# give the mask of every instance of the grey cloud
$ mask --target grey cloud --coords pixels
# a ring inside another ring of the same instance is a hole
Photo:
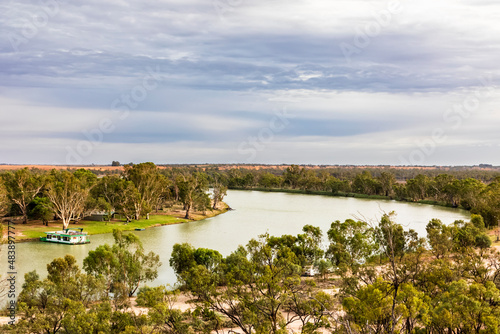
[[[288,127],[274,137],[283,145],[283,157],[293,156],[296,151],[313,160],[301,147],[317,146],[318,161],[336,146],[329,141],[352,140],[348,150],[334,149],[359,163],[361,154],[375,163],[382,162],[373,151],[380,150],[388,160],[396,156],[389,139],[397,127],[403,143],[427,135],[427,129],[443,125],[442,116],[448,106],[462,101],[467,92],[481,86],[480,77],[491,73],[490,85],[498,85],[500,76],[496,59],[499,52],[498,21],[500,6],[493,1],[442,1],[438,7],[432,2],[404,3],[405,9],[363,47],[355,45],[356,31],[375,21],[371,12],[386,9],[385,1],[372,1],[368,7],[365,1],[246,1],[232,7],[221,17],[211,1],[189,0],[152,1],[59,1],[59,10],[15,51],[8,38],[20,34],[28,22],[43,9],[38,2],[20,0],[0,3],[0,98],[12,98],[14,107],[4,107],[2,112],[29,115],[28,109],[45,113],[49,119],[64,113],[86,121],[72,126],[83,131],[109,114],[112,102],[141,83],[149,68],[160,68],[161,84],[133,109],[128,120],[117,123],[116,130],[105,137],[105,145],[150,145],[188,142],[192,144],[208,142],[219,151],[219,159],[235,161],[234,144],[259,132],[273,116],[273,109],[283,107],[289,99],[297,118]],[[30,123],[21,135],[34,141],[39,138],[70,143],[82,140],[82,133],[69,131],[58,122],[45,131]],[[482,127],[467,127],[471,134],[456,134],[442,149],[457,153],[455,142],[476,137],[483,141],[492,140],[495,129],[492,122]],[[342,43],[354,45],[360,50],[347,59],[341,48]],[[366,136],[379,138],[380,144],[363,149]],[[269,160],[280,155],[271,147],[260,156]],[[8,124],[18,129],[24,126],[21,117],[10,119]],[[21,148],[27,157],[33,149],[22,141]],[[0,147],[0,154],[13,152]],[[369,94],[382,94],[378,100]],[[494,95],[490,106],[498,102]],[[304,138],[315,138],[311,144]],[[451,152],[442,155],[451,159]]]

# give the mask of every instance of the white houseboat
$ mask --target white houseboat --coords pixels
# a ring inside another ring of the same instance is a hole
[[[61,231],[47,232],[45,237],[40,237],[41,241],[58,243],[67,244],[83,244],[90,243],[89,237],[87,232],[83,232],[83,228],[68,228]]]

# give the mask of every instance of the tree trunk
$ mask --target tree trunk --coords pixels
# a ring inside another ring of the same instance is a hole
[[[190,219],[189,212],[190,214],[191,205],[186,205],[186,213],[184,218],[186,219]]]
[[[62,218],[63,222],[63,230],[68,228],[70,221],[70,220],[66,218]]]

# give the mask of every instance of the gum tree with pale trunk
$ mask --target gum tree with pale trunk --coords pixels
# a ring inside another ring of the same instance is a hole
[[[158,202],[158,199],[161,197],[168,185],[168,181],[166,177],[160,173],[156,165],[151,162],[147,162],[130,166],[130,165],[124,167],[125,178],[133,183],[139,192],[142,203],[142,208],[139,209],[145,211],[146,219],[149,219],[149,215]],[[135,218],[139,220],[139,217]]]
[[[63,229],[67,229],[71,220],[80,218],[84,212],[86,207],[90,192],[96,181],[96,176],[89,171],[81,169],[74,172],[52,170],[50,174],[50,181],[48,182],[46,194],[52,203],[54,208],[54,214],[63,221]]]
[[[23,217],[23,224],[26,224],[28,220],[28,205],[40,192],[44,185],[43,176],[33,174],[28,168],[18,170],[13,173],[8,173],[4,175],[5,183],[8,191],[8,195],[11,201],[18,206]]]

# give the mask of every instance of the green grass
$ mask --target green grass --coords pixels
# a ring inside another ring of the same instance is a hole
[[[26,239],[38,238],[47,235],[42,231],[52,231],[57,230],[53,227],[49,227],[43,226],[30,227],[29,229],[24,229],[21,227],[19,227],[19,223],[17,226],[16,224],[16,230],[21,231],[25,235],[23,236],[16,236],[17,241],[21,240]]]
[[[210,210],[206,212],[192,212],[190,220],[182,218],[185,213],[180,209],[183,207],[175,208],[174,206],[169,214],[151,214],[148,220],[145,219],[135,220],[127,224],[124,219],[110,222],[100,221],[80,221],[75,224],[70,224],[68,228],[83,228],[89,235],[111,233],[115,229],[126,231],[134,230],[137,228],[146,228],[156,226],[184,223],[190,221],[197,221],[216,216],[229,210],[228,206],[222,202],[221,204],[222,208],[215,210]],[[39,222],[31,222],[24,224],[19,221],[15,224],[16,242],[28,241],[45,236],[45,232],[57,231],[62,229],[62,222],[51,222],[48,227],[43,225]]]
[[[89,233],[89,235],[96,234],[111,233],[114,229],[125,230],[133,230],[136,228],[146,228],[157,225],[168,225],[172,224],[183,223],[188,220],[176,218],[176,217],[165,215],[151,215],[149,220],[143,219],[137,221],[133,221],[129,223],[121,222],[104,222],[88,221],[84,221],[78,224],[70,224],[70,227],[83,227],[85,231]]]
[[[125,231],[132,230],[136,228],[146,228],[157,225],[166,225],[182,223],[186,222],[187,220],[167,215],[151,215],[149,220],[143,219],[127,223],[120,221],[107,222],[95,221],[81,221],[76,224],[70,224],[69,228],[82,228],[90,235],[96,234],[111,233],[113,229],[117,229]],[[62,229],[62,223],[60,224],[52,224],[48,227],[39,225],[39,226],[16,224],[16,232],[22,232],[24,236],[16,236],[16,240],[31,239],[45,236],[45,232],[53,231]]]

